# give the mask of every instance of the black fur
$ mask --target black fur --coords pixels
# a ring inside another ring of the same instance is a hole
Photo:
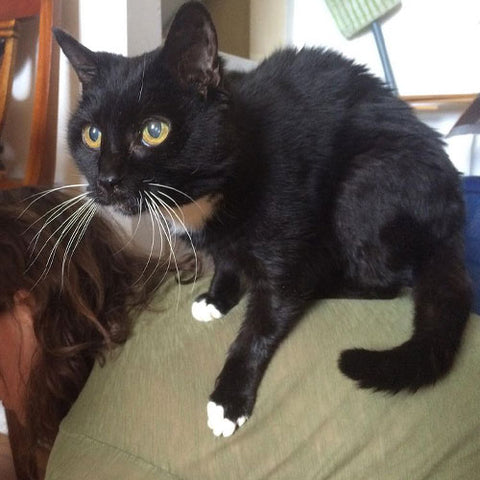
[[[341,353],[339,368],[361,386],[393,392],[431,384],[449,371],[460,344],[471,301],[470,285],[464,268],[462,233],[464,210],[458,175],[446,155],[438,135],[418,120],[409,108],[363,68],[333,52],[319,49],[286,50],[277,52],[249,74],[225,74],[218,59],[215,30],[207,11],[194,1],[182,7],[170,31],[164,48],[133,59],[88,51],[63,32],[56,31],[57,39],[85,85],[81,102],[70,123],[69,136],[73,156],[90,183],[91,195],[103,204],[111,204],[129,215],[138,213],[140,192],[166,193],[179,205],[212,193],[219,197],[214,213],[200,230],[192,232],[195,243],[212,254],[217,270],[206,298],[224,313],[235,305],[247,289],[249,296],[246,318],[216,383],[211,399],[225,408],[226,417],[233,420],[252,411],[260,381],[279,343],[285,338],[314,299],[338,296],[393,297],[401,287],[413,285],[415,305],[414,330],[411,339],[397,348],[385,351],[349,350]],[[164,144],[151,149],[139,143],[139,132],[146,119],[161,118],[169,120],[172,130]],[[91,122],[105,132],[101,150],[93,153],[81,143],[81,128]],[[148,180],[168,186],[166,190],[147,184]]]

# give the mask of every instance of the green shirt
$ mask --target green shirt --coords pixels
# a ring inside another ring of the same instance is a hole
[[[317,303],[280,347],[268,369],[259,390],[254,412],[245,425],[230,438],[215,438],[207,426],[206,404],[229,347],[240,326],[244,310],[244,301],[223,318],[207,324],[195,321],[190,314],[191,300],[208,288],[209,279],[203,279],[194,286],[179,286],[171,280],[161,288],[151,309],[138,318],[133,336],[108,359],[104,367],[96,366],[79,398],[62,424],[50,458],[47,473],[47,480],[145,480],[178,479],[218,480],[281,479],[409,480],[420,479],[451,480],[480,478],[480,317],[472,315],[467,328],[464,343],[453,370],[433,387],[424,388],[413,395],[401,392],[395,396],[359,389],[337,369],[337,359],[343,349],[354,347],[381,349],[396,346],[409,338],[412,327],[412,303],[408,294],[393,300],[326,300]]]

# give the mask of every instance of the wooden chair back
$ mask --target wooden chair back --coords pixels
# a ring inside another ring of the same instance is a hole
[[[39,16],[38,48],[33,99],[33,109],[28,157],[26,158],[24,174],[22,179],[16,179],[0,178],[0,189],[17,185],[42,185],[47,186],[53,184],[55,170],[58,93],[58,49],[53,41],[52,29],[58,11],[57,0],[1,0],[0,11],[0,133],[5,121],[5,114],[10,96],[15,64],[15,55],[18,41],[20,41],[17,25],[20,19],[35,15]]]

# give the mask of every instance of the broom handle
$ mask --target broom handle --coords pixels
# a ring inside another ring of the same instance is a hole
[[[398,91],[389,59],[384,40],[381,28],[378,22],[374,21],[371,25],[371,27],[375,40],[382,64],[384,72],[385,78],[387,84],[394,94],[398,95]]]

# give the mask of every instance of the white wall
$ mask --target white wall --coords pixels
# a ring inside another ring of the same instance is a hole
[[[478,59],[478,50],[480,43],[480,0],[402,0],[401,8],[382,23],[382,30],[397,86],[401,95],[432,95],[472,93],[480,92],[480,63]],[[289,42],[297,47],[308,46],[322,46],[332,48],[369,67],[372,72],[383,78],[383,71],[374,38],[370,30],[348,41],[340,32],[324,0],[287,0],[293,14],[290,19],[289,32]],[[480,144],[472,134],[448,139],[447,150],[456,167],[463,173],[480,175]],[[447,134],[466,105],[460,105],[455,108],[420,112],[420,118],[443,134]]]
[[[382,29],[390,59],[399,89],[401,95],[468,93],[480,92],[480,64],[478,60],[478,47],[480,43],[480,2],[476,0],[402,0],[401,8],[382,23]],[[293,2],[293,15],[290,41],[296,46],[311,45],[331,47],[369,66],[373,72],[382,77],[383,72],[377,52],[373,35],[369,31],[349,41],[340,33],[324,0],[288,0]]]
[[[288,7],[286,0],[250,0],[250,58],[260,61],[266,52],[275,50],[280,48],[287,42],[287,27],[288,21],[287,17]]]
[[[5,415],[5,411],[2,402],[0,402],[0,433],[4,434],[8,434],[8,429]]]

